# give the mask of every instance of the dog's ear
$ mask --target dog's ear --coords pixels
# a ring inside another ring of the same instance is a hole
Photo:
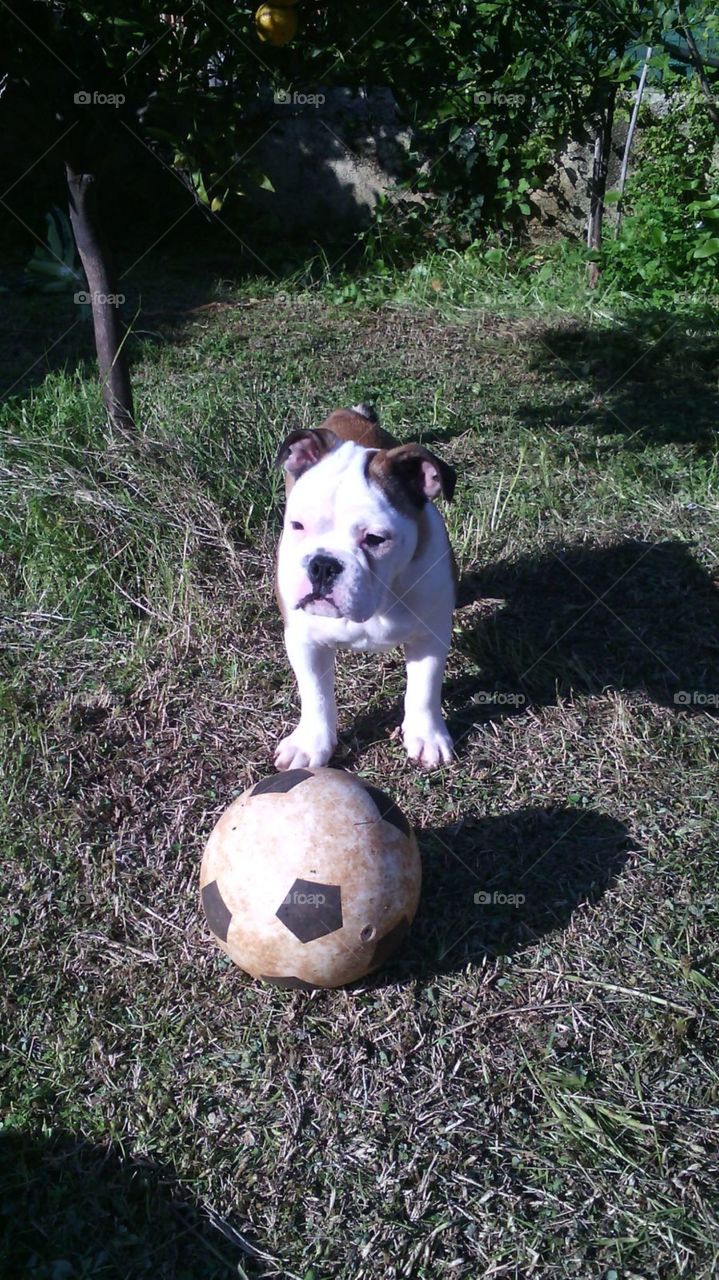
[[[370,472],[395,498],[401,494],[414,506],[422,506],[428,501],[441,496],[448,501],[452,499],[456,484],[456,473],[454,469],[423,446],[414,442],[389,449],[378,451],[370,461]]]
[[[318,462],[340,442],[334,432],[326,428],[304,430],[298,429],[288,435],[279,448],[275,461],[275,467],[284,470],[295,480]]]

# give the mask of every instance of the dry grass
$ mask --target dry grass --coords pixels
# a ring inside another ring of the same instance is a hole
[[[94,390],[61,374],[7,413],[4,475],[8,496],[0,564],[7,594],[2,699],[6,1048],[2,1071],[9,1178],[0,1215],[6,1274],[43,1280],[154,1275],[197,1280],[234,1274],[351,1280],[464,1276],[709,1277],[717,1268],[716,713],[719,678],[715,461],[705,443],[612,431],[614,409],[563,425],[553,364],[537,359],[547,335],[536,323],[455,325],[412,311],[360,312],[272,300],[202,318],[136,370],[146,432],[136,444],[102,439]],[[376,398],[393,430],[430,439],[463,471],[460,502],[449,518],[467,573],[445,694],[459,749],[453,766],[428,776],[407,765],[398,738],[401,659],[347,658],[340,671],[341,760],[392,792],[420,831],[425,870],[423,899],[411,939],[392,968],[353,990],[308,995],[261,987],[230,967],[211,943],[196,904],[199,857],[214,820],[237,792],[270,770],[271,749],[296,712],[272,596],[271,561],[279,514],[265,466],[285,425],[359,398]],[[578,372],[566,400],[597,392]],[[476,893],[524,897],[523,903],[475,903]]]

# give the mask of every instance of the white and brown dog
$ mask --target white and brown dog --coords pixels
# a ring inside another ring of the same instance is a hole
[[[456,480],[454,470],[418,443],[399,444],[378,426],[374,411],[363,405],[333,412],[317,430],[294,430],[280,446],[276,464],[286,471],[287,505],[277,564],[277,594],[284,621],[286,649],[297,679],[301,701],[300,724],[278,747],[274,761],[278,769],[325,766],[337,743],[337,716],[334,689],[334,662],[336,648],[384,651],[403,644],[408,669],[402,734],[409,756],[430,769],[452,758],[452,743],[441,713],[441,687],[450,640],[457,581],[455,563],[443,520],[430,500],[441,495],[451,500]]]

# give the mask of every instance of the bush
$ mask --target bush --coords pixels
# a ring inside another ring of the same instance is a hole
[[[625,215],[618,237],[605,241],[603,260],[606,281],[636,293],[663,295],[680,289],[713,292],[717,286],[717,263],[719,259],[719,172],[712,160],[717,138],[699,87],[693,82],[672,97],[669,110],[662,117],[645,110],[642,138],[636,171],[628,182],[625,194]]]

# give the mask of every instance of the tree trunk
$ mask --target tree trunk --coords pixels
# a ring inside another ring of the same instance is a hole
[[[93,319],[95,340],[103,398],[111,425],[121,429],[134,429],[134,409],[128,363],[124,346],[125,330],[120,317],[118,295],[114,274],[99,223],[96,195],[96,180],[93,174],[77,172],[67,162],[66,171],[69,193],[70,218],[78,251],[87,279]]]
[[[602,242],[602,228],[607,179],[611,149],[616,93],[616,86],[612,85],[600,120],[595,146],[591,187],[591,201],[587,232],[587,244],[590,251],[599,252]],[[596,286],[599,276],[599,267],[597,262],[589,262],[588,267],[588,284],[592,289]]]

